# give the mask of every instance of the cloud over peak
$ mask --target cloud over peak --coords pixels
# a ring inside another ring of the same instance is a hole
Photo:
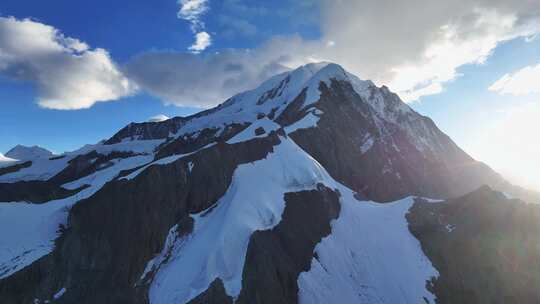
[[[85,43],[74,38],[66,37],[55,28],[29,19],[19,20],[12,17],[0,17],[0,73],[14,79],[32,82],[38,89],[38,104],[43,107],[54,109],[78,109],[92,107],[96,102],[114,100],[130,94],[134,92],[135,87],[122,73],[115,64],[106,50],[98,48],[92,49]]]
[[[517,38],[525,38],[540,34],[540,5],[530,0],[459,0],[442,3],[429,0],[392,1],[388,0],[345,0],[328,2],[320,0],[289,1],[288,11],[296,12],[305,7],[319,11],[320,18],[315,18],[321,35],[308,38],[292,33],[284,35],[269,34],[255,47],[248,49],[229,49],[203,53],[216,39],[205,28],[202,18],[210,9],[208,0],[178,0],[178,18],[187,21],[194,36],[194,43],[183,51],[169,51],[152,50],[133,57],[120,69],[105,49],[94,48],[76,38],[66,37],[55,28],[35,21],[0,17],[0,73],[11,78],[29,81],[35,84],[39,92],[38,101],[41,106],[57,109],[77,109],[90,107],[97,102],[117,99],[142,90],[159,97],[166,103],[184,106],[210,107],[241,91],[252,88],[275,73],[313,61],[327,61],[337,63],[363,79],[370,79],[379,85],[386,85],[408,102],[443,91],[445,84],[459,76],[458,68],[467,64],[482,64],[501,42]],[[224,38],[230,29],[232,37],[251,37],[260,35],[258,19],[266,18],[264,22],[274,22],[280,13],[264,2],[248,5],[242,0],[224,0],[214,17],[224,30],[218,33]],[[538,66],[507,75],[489,89],[500,93],[524,93],[523,80],[539,70]],[[251,19],[238,18],[243,14],[253,15]]]
[[[245,51],[241,50],[227,51],[226,54],[208,54],[196,64],[204,71],[204,77],[189,79],[164,85],[169,81],[152,86],[153,91],[170,102],[181,105],[193,105],[200,101],[202,106],[216,104],[239,90],[251,87],[258,78],[248,80],[241,84],[235,80],[242,78],[230,72],[225,73],[217,67],[232,64],[252,65],[245,78],[264,74],[263,70],[268,66],[278,66],[292,68],[312,61],[326,61],[335,62],[362,78],[372,80],[379,85],[386,85],[396,92],[406,101],[413,101],[425,96],[442,92],[446,83],[459,77],[458,68],[466,64],[483,64],[501,42],[519,38],[526,38],[540,33],[540,6],[535,1],[515,0],[511,4],[505,0],[458,0],[442,3],[429,0],[396,1],[388,0],[347,0],[327,2],[316,0],[305,0],[312,7],[317,7],[320,11],[319,27],[321,33],[319,37],[307,39],[298,35],[274,36],[257,47]],[[194,64],[193,58],[167,52],[162,54],[166,61],[176,57],[174,64],[158,64],[151,68],[153,75],[175,75],[181,72],[177,68]],[[273,11],[260,4],[255,11],[242,0],[228,0],[223,3],[228,10],[245,11],[274,20]],[[152,52],[147,57],[141,56],[131,63],[131,70],[137,70],[137,83],[152,84],[153,80],[145,76],[140,68],[144,57],[158,63],[159,52]],[[255,35],[257,30],[247,24],[235,24],[237,33]],[[232,17],[218,15],[218,22],[226,23],[230,29]],[[215,67],[205,64],[214,62],[221,63]],[[195,87],[204,87],[204,91],[191,89]],[[301,6],[300,2],[291,2],[291,5]],[[194,83],[197,78],[204,83]],[[207,85],[214,78],[215,84]],[[221,98],[211,100],[212,96]],[[238,26],[245,28],[245,33]],[[257,64],[252,64],[254,57]]]

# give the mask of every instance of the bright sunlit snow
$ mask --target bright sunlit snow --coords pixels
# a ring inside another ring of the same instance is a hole
[[[383,204],[357,201],[349,190],[342,187],[341,210],[340,217],[332,223],[332,234],[322,240],[316,247],[318,258],[312,260],[311,269],[301,274],[298,278],[300,303],[354,303],[377,304],[408,303],[425,303],[424,299],[434,304],[434,295],[426,290],[426,281],[439,275],[423,252],[418,241],[409,231],[405,215],[414,202],[411,197],[396,202]]]
[[[52,177],[62,171],[74,157],[95,151],[100,154],[107,155],[113,152],[132,152],[138,154],[150,154],[157,146],[163,142],[163,140],[137,140],[133,141],[127,141],[115,144],[107,145],[100,143],[93,145],[86,145],[79,149],[72,152],[68,152],[60,155],[64,157],[59,158],[55,157],[50,159],[45,157],[31,159],[32,163],[30,167],[20,169],[18,171],[0,176],[0,182],[10,182],[37,180],[46,180]]]
[[[168,244],[161,255],[172,253],[171,259],[165,264],[161,265],[150,288],[150,300],[151,304],[185,303],[207,289],[210,283],[217,278],[222,278],[227,294],[235,297],[240,293],[243,266],[249,239],[253,231],[270,229],[280,222],[284,206],[284,193],[315,188],[318,182],[330,182],[330,178],[321,166],[289,139],[281,138],[282,143],[275,147],[275,151],[262,160],[248,164],[240,165],[234,173],[233,180],[226,194],[217,202],[216,207],[209,212],[195,215],[194,231],[185,239],[178,240],[174,245]],[[158,257],[150,262],[151,266],[158,267],[156,261],[164,260]]]
[[[171,229],[165,246],[160,255],[149,261],[142,278],[152,269],[158,270],[150,289],[151,304],[186,303],[207,289],[217,277],[223,281],[228,296],[237,297],[240,292],[243,267],[249,239],[253,231],[270,229],[279,223],[284,208],[283,193],[315,188],[318,182],[340,191],[342,208],[340,217],[332,223],[332,234],[323,240],[316,248],[320,261],[313,259],[311,271],[301,274],[299,281],[301,303],[422,303],[424,297],[432,302],[434,296],[425,289],[425,282],[438,274],[423,253],[418,242],[408,231],[405,215],[412,203],[411,198],[389,204],[356,201],[352,191],[331,179],[322,166],[289,139],[282,138],[282,143],[275,147],[275,151],[262,160],[239,166],[234,174],[232,183],[226,193],[210,211],[194,215],[194,232],[182,238],[176,238],[176,226]],[[339,294],[341,301],[335,301],[329,296]],[[170,260],[165,259],[170,253]]]

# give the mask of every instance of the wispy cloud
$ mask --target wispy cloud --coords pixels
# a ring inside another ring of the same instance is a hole
[[[199,53],[211,45],[211,38],[209,34],[205,31],[205,25],[201,18],[209,9],[208,2],[207,0],[179,0],[180,8],[177,14],[178,18],[188,21],[190,23],[190,27],[192,31],[195,35],[195,43],[187,49],[195,53]]]
[[[491,91],[497,92],[499,94],[524,95],[540,92],[540,64],[534,66],[528,66],[512,73],[506,74],[488,88]]]
[[[194,53],[199,53],[204,50],[209,46],[211,45],[211,37],[207,32],[204,31],[196,33],[195,38],[195,43],[191,46],[189,48],[190,51]]]
[[[253,68],[263,68],[268,65],[277,64],[291,68],[313,61],[330,61],[343,65],[346,69],[362,78],[372,80],[379,85],[387,85],[404,99],[410,102],[428,95],[438,94],[443,91],[446,83],[459,77],[458,68],[467,64],[483,64],[501,42],[519,38],[527,38],[540,34],[540,6],[528,0],[513,0],[511,6],[507,0],[456,0],[442,4],[429,0],[412,0],[405,2],[389,0],[357,0],[328,1],[306,0],[308,6],[320,10],[319,24],[321,36],[310,40],[297,35],[272,37],[257,47],[249,50],[250,55],[246,56],[243,51],[229,52],[227,56],[208,54],[207,62],[229,60],[231,64],[250,62],[249,56],[260,61]],[[174,88],[169,89],[159,84],[160,96],[167,96],[167,100],[179,104],[192,104],[201,99],[205,105],[216,104],[223,99],[209,100],[210,96],[225,96],[232,91],[230,86],[212,86],[201,92],[187,88],[179,89],[179,83],[173,82]],[[252,7],[244,5],[248,1],[226,0],[228,11],[252,12]],[[215,73],[216,77],[225,75],[220,69],[205,68],[206,74],[200,81],[215,78],[207,73]],[[257,9],[257,18],[274,18],[274,11]],[[163,71],[155,74],[174,75],[173,65],[158,65]],[[245,84],[232,87],[239,90],[254,85],[251,80]],[[158,54],[154,52],[151,56],[156,63]],[[264,74],[252,70],[251,75]],[[193,82],[189,81],[189,86],[198,87]],[[187,57],[178,55],[177,61]],[[185,64],[193,64],[190,57]],[[143,84],[154,82],[140,80]],[[177,92],[179,96],[173,96],[171,92]],[[203,49],[193,47],[192,51]],[[245,27],[252,32],[256,29]],[[145,74],[138,72],[142,79]],[[214,88],[217,92],[208,92]],[[291,11],[299,10],[291,7]]]
[[[53,109],[75,109],[88,108],[98,102],[114,100],[132,93],[136,90],[134,84],[127,79],[115,64],[106,50],[100,48],[92,49],[85,43],[77,39],[64,36],[57,28],[28,19],[21,20],[10,17],[0,17],[0,73],[10,78],[32,82],[38,89],[38,102],[40,106]]]
[[[282,53],[279,48],[275,50],[268,49],[268,53],[262,50],[251,51],[237,50],[225,50],[219,53],[202,56],[188,53],[169,51],[155,51],[144,53],[130,60],[125,69],[128,76],[143,90],[161,98],[167,104],[171,104],[195,107],[211,107],[239,92],[253,88],[266,79],[287,69],[283,66],[277,63]]]

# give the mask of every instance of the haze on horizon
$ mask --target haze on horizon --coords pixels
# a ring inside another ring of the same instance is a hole
[[[509,1],[461,0],[443,4],[427,0],[399,1],[344,1],[304,0],[255,1],[235,0],[171,0],[148,3],[144,1],[117,1],[113,4],[101,0],[84,4],[64,0],[53,3],[36,3],[26,0],[7,0],[0,3],[0,106],[0,151],[4,153],[16,144],[40,145],[56,152],[66,151],[106,138],[131,121],[143,121],[188,114],[216,105],[234,94],[253,87],[274,74],[309,62],[326,61],[336,62],[363,79],[370,79],[379,85],[387,85],[419,112],[430,117],[467,152],[477,159],[485,162],[513,182],[540,191],[540,141],[536,140],[540,124],[540,41],[540,3],[524,0]]]

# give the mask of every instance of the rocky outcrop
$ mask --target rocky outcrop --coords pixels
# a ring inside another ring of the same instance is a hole
[[[45,181],[20,181],[22,182],[8,183],[0,183],[0,202],[20,202],[43,203],[53,200],[65,198],[74,195],[86,187],[83,186],[77,189],[69,190],[61,187],[51,182]]]
[[[172,140],[163,144],[156,155],[156,159],[158,159],[176,154],[185,154],[193,152],[215,142],[224,142],[240,132],[247,127],[247,124],[237,124],[233,123],[224,127],[223,131],[221,131],[217,128],[206,128],[193,134],[188,134]]]
[[[434,137],[433,141],[438,143],[435,151],[420,150],[408,133],[403,129],[407,124],[400,125],[381,118],[363,97],[356,93],[350,83],[343,81],[332,81],[330,87],[321,82],[319,89],[321,93],[320,101],[298,112],[304,99],[296,99],[278,119],[281,124],[289,125],[316,109],[321,113],[316,127],[299,129],[290,135],[301,147],[321,163],[334,178],[371,200],[380,201],[392,201],[411,194],[432,197],[446,198],[466,193],[485,183],[493,183],[502,179],[488,167],[476,162],[461,150],[428,119],[414,112],[409,112],[398,120],[410,120],[412,125],[419,129],[428,126],[430,135]],[[421,127],[414,124],[416,120],[424,122],[417,122]]]
[[[70,160],[65,168],[47,181],[59,185],[61,185],[76,180],[89,175],[97,171],[102,170],[111,166],[113,159],[126,158],[138,155],[132,152],[124,152],[114,151],[106,155],[98,153],[95,150],[88,153],[77,156]]]
[[[187,304],[233,304],[233,299],[227,295],[222,282],[219,278],[211,283],[209,288],[203,293],[198,296],[189,302]]]
[[[462,197],[439,203],[432,203],[420,200],[415,203],[407,216],[410,230],[420,241],[424,252],[441,274],[430,283],[430,287],[437,297],[437,303],[443,304],[448,303],[540,303],[540,275],[540,205],[527,204],[517,200],[507,200],[502,193],[494,191],[487,187],[483,187]]]
[[[4,280],[0,280],[0,298],[5,299],[4,303],[27,303],[37,299],[49,299],[60,289],[65,287],[67,291],[62,297],[63,303],[147,303],[147,285],[137,285],[148,261],[162,249],[169,229],[192,214],[206,209],[216,202],[225,192],[230,184],[233,172],[238,165],[262,159],[279,143],[278,133],[274,132],[268,136],[233,145],[222,143],[196,153],[167,165],[149,167],[132,180],[116,180],[107,184],[93,196],[78,203],[71,209],[68,226],[56,243],[56,248],[52,253]],[[189,167],[190,162],[196,164],[193,168]]]
[[[160,139],[164,139],[175,133],[179,128],[183,126],[187,119],[183,117],[176,117],[160,122],[155,122],[133,123],[130,124],[119,131],[104,143],[107,144],[112,144],[119,143],[123,140],[139,140]]]
[[[338,217],[340,212],[339,193],[320,185],[317,190],[305,191],[284,194],[286,205],[281,221],[277,226],[270,230],[255,232],[251,237],[246,256],[242,282],[242,290],[236,303],[251,303],[256,304],[269,303],[298,303],[298,277],[301,272],[309,270],[314,253],[315,246],[320,240],[331,233],[330,221]]]
[[[11,173],[16,172],[24,168],[30,167],[32,165],[32,161],[25,161],[27,162],[19,163],[15,164],[11,166],[8,166],[0,168],[0,176]]]

